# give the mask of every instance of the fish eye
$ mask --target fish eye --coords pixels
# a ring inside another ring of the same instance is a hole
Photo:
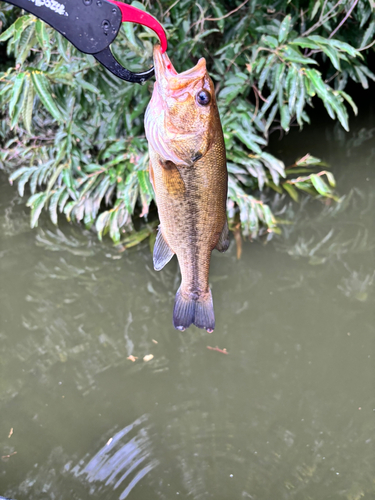
[[[211,96],[209,92],[203,89],[200,91],[199,91],[196,97],[197,103],[203,106],[207,106],[211,101]]]

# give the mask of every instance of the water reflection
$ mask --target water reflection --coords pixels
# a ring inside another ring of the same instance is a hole
[[[349,278],[342,278],[341,283],[338,287],[343,293],[346,297],[357,300],[363,302],[367,300],[370,292],[374,292],[372,287],[374,283],[375,271],[371,274],[367,274],[362,271],[357,272],[351,270],[347,267],[349,274]]]
[[[96,455],[88,461],[87,465],[83,465],[88,459],[81,460],[79,464],[73,468],[71,472],[77,477],[94,485],[90,487],[90,492],[108,492],[109,488],[104,487],[110,486],[112,490],[123,489],[118,499],[124,500],[138,483],[154,468],[158,465],[158,461],[151,458],[151,441],[147,431],[147,427],[143,425],[148,420],[148,416],[145,415],[115,434],[108,441]],[[64,469],[69,470],[70,464],[67,464]],[[136,432],[135,437],[128,436]]]

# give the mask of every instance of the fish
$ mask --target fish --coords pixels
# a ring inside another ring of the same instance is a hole
[[[173,324],[176,330],[184,331],[192,324],[211,333],[216,328],[212,294],[209,284],[209,273],[211,253],[215,248],[223,253],[229,248],[229,233],[226,209],[228,177],[224,139],[213,83],[207,71],[206,60],[202,57],[193,68],[178,74],[167,55],[157,44],[153,53],[156,80],[151,98],[145,114],[145,132],[149,147],[149,173],[155,196],[160,221],[154,247],[153,258],[154,269],[160,271],[176,254],[181,272],[181,284],[176,294],[173,312]]]

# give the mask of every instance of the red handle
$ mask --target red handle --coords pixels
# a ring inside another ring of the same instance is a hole
[[[161,45],[161,52],[164,53],[167,49],[167,40],[165,32],[161,25],[153,16],[146,12],[127,4],[120,2],[116,0],[108,0],[112,3],[117,5],[120,9],[122,13],[122,22],[130,22],[140,24],[149,28],[153,30],[157,35],[160,41]]]

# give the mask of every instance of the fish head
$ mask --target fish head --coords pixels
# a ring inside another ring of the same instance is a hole
[[[153,95],[146,114],[145,122],[147,139],[155,151],[166,160],[172,161],[177,164],[191,165],[198,159],[205,155],[214,139],[218,123],[221,131],[213,83],[207,72],[205,59],[201,58],[194,67],[181,73],[177,73],[166,53],[161,53],[160,45],[154,48],[154,62],[156,78]]]

